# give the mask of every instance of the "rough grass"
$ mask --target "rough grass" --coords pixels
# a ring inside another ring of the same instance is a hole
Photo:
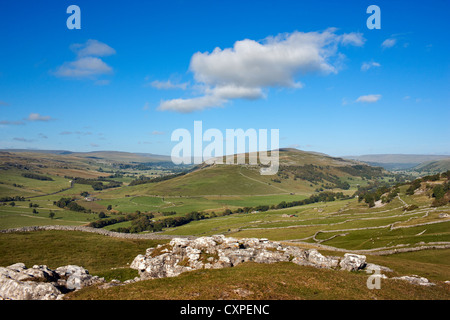
[[[62,266],[73,264],[82,266],[87,269],[91,274],[115,278],[120,276],[124,272],[129,274],[128,266],[138,254],[142,254],[147,248],[154,247],[158,244],[166,243],[168,241],[154,240],[142,240],[120,239],[94,234],[80,232],[58,231],[41,231],[37,232],[5,234],[0,234],[0,266],[6,266],[19,262],[23,262],[28,267],[35,265],[46,265],[53,269]],[[116,268],[123,268],[127,268],[126,271]],[[128,277],[122,280],[126,280],[134,277]]]
[[[398,280],[382,280],[380,290],[369,290],[366,285],[367,273],[339,271],[300,266],[288,262],[272,264],[245,263],[236,267],[217,270],[201,270],[184,273],[177,277],[143,281],[128,285],[104,290],[93,287],[69,294],[67,299],[104,300],[199,300],[234,299],[295,300],[299,299],[320,300],[344,300],[387,299],[391,300],[404,299],[412,300],[417,299],[429,299],[433,300],[450,299],[450,286],[440,283],[436,286],[431,288],[414,285]]]

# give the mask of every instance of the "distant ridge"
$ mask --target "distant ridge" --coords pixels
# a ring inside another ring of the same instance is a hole
[[[388,170],[404,170],[413,168],[425,162],[435,161],[439,161],[445,159],[450,159],[450,155],[437,155],[415,154],[374,154],[370,155],[350,156],[344,156],[341,158],[355,160],[359,161],[364,162],[373,166],[380,166]]]
[[[170,156],[153,154],[151,153],[137,153],[118,151],[99,151],[81,152],[77,152],[65,150],[51,150],[29,149],[0,149],[0,152],[27,153],[38,153],[60,155],[66,155],[78,157],[83,158],[89,158],[110,160],[114,161],[137,162],[155,162],[160,161],[162,162],[171,161]]]

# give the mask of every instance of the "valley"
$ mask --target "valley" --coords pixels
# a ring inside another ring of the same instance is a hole
[[[165,243],[164,237],[172,238],[179,236],[201,237],[219,234],[235,238],[263,238],[307,249],[317,249],[321,252],[342,255],[347,252],[367,255],[373,261],[383,261],[384,265],[394,265],[396,272],[419,273],[434,281],[447,281],[450,275],[450,262],[446,253],[450,248],[450,211],[448,185],[448,172],[412,181],[414,176],[396,173],[354,161],[291,149],[281,149],[280,154],[280,170],[276,176],[260,176],[258,166],[240,165],[204,165],[183,168],[173,167],[163,161],[147,162],[129,155],[113,159],[71,155],[16,152],[2,152],[0,183],[0,230],[33,226],[87,226],[115,232],[120,239],[120,232],[146,235],[160,243]],[[13,238],[22,243],[27,238],[42,237],[42,241],[57,234],[60,239],[55,244],[75,236],[81,239],[97,238],[102,236],[73,231],[38,231],[30,233],[0,233],[0,240],[4,245]],[[24,254],[26,249],[4,248],[3,265]],[[94,262],[100,257],[92,257],[93,271],[100,276],[111,272]],[[121,271],[119,278],[126,278],[131,271],[122,270],[124,261],[112,268]],[[30,261],[36,265],[38,259],[33,252],[28,252]],[[438,190],[443,185],[439,205],[435,194]],[[125,242],[144,243],[152,240],[129,240]],[[437,261],[429,256],[435,252],[440,257]],[[48,264],[55,265],[54,258],[50,254]],[[60,253],[69,258],[71,253]],[[27,251],[34,250],[26,244]]]

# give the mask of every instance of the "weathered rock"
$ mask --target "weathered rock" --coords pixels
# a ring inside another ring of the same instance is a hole
[[[235,266],[245,262],[268,263],[284,262],[291,261],[300,265],[306,265],[323,268],[336,268],[339,264],[339,258],[322,256],[316,249],[306,250],[293,246],[284,246],[277,242],[273,242],[266,239],[251,238],[237,239],[220,235],[216,235],[209,237],[200,237],[194,240],[173,238],[167,245],[159,245],[153,249],[147,249],[145,255],[138,255],[131,264],[131,268],[139,270],[140,277],[144,279],[172,277],[187,271],[201,269],[217,269]]]
[[[343,270],[352,271],[356,271],[364,268],[366,264],[365,261],[366,261],[366,257],[367,256],[348,253],[345,253],[344,258],[340,261],[340,265],[342,269]]]
[[[339,263],[339,259],[335,257],[330,257],[324,256],[314,249],[310,249],[308,255],[308,261],[312,263],[312,264],[322,268],[335,268],[337,267]]]
[[[4,300],[52,300],[61,299],[62,293],[57,289],[53,283],[48,283],[29,281],[20,281],[9,278],[4,277],[0,277],[0,298]]]
[[[55,271],[61,279],[65,279],[65,287],[69,290],[78,290],[85,287],[97,284],[104,282],[104,279],[96,276],[91,276],[88,271],[82,267],[74,265],[67,265],[69,266],[59,267]],[[64,284],[61,280],[58,284]]]
[[[5,268],[0,266],[0,299],[17,300],[50,300],[61,299],[65,293],[88,286],[104,282],[103,278],[89,275],[88,271],[82,267],[71,265],[52,270],[45,265],[35,265],[31,268],[26,268],[23,263],[17,263]]]
[[[393,272],[393,270],[387,267],[378,265],[377,264],[367,263],[366,264],[364,268],[364,269],[373,271],[377,270],[381,272]]]
[[[422,277],[415,275],[411,275],[413,276],[408,276],[394,277],[390,279],[395,279],[407,281],[410,283],[417,285],[428,286],[434,286],[435,284],[430,282],[427,278]]]

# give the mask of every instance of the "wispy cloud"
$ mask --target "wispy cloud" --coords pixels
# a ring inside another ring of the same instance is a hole
[[[0,101],[0,106],[9,106],[9,104],[8,103],[4,101]]]
[[[58,77],[79,79],[88,78],[95,78],[98,76],[113,73],[113,69],[103,61],[100,57],[112,55],[116,53],[115,50],[106,44],[95,40],[89,40],[83,44],[72,44],[71,49],[76,53],[77,57],[75,61],[66,62],[57,69],[53,74]],[[99,80],[95,83],[98,85],[105,85],[107,80]]]
[[[235,42],[234,47],[222,49],[216,48],[210,53],[197,52],[191,57],[190,68],[196,81],[195,87],[202,88],[200,96],[186,99],[182,98],[162,101],[157,109],[186,113],[213,107],[220,107],[231,100],[238,99],[254,100],[266,97],[265,89],[275,87],[297,89],[302,88],[303,84],[296,79],[297,76],[309,73],[332,74],[337,74],[345,56],[337,50],[340,45],[362,46],[365,41],[361,33],[336,34],[336,29],[331,28],[321,32],[295,32],[270,36],[261,41],[247,39]]]
[[[28,139],[21,137],[14,137],[13,139],[14,141],[25,142],[29,143],[30,142],[34,142],[35,140]]]
[[[88,41],[82,44],[74,44],[70,46],[71,50],[75,52],[79,57],[94,56],[102,57],[107,56],[113,55],[117,52],[113,48],[106,44],[94,39],[89,39]]]
[[[156,130],[152,132],[152,135],[163,135],[166,133],[162,131],[156,131]]]
[[[374,103],[381,99],[382,96],[379,94],[372,94],[368,95],[365,95],[361,96],[356,99],[356,102],[361,103]]]
[[[384,40],[382,44],[380,45],[384,48],[390,48],[396,45],[397,41],[397,39],[393,38],[389,38],[385,40]]]
[[[186,90],[189,84],[189,82],[175,83],[170,80],[164,81],[154,80],[156,81],[151,82],[149,85],[155,88],[160,90],[179,89]]]
[[[92,132],[76,131],[63,131],[58,134],[63,135],[73,135],[71,134],[80,135],[92,135]]]
[[[55,120],[49,116],[43,116],[38,113],[30,113],[29,116],[24,120],[35,122],[37,121],[46,122],[53,120]]]
[[[361,67],[361,71],[367,71],[372,68],[376,67],[380,67],[381,65],[381,64],[377,62],[373,62],[374,61],[370,62],[364,62]]]
[[[0,120],[0,125],[24,125],[26,124],[22,121],[14,121],[2,120],[1,122]]]
[[[147,101],[142,108],[143,111],[144,109],[144,111],[149,109],[150,107],[149,103]]]

